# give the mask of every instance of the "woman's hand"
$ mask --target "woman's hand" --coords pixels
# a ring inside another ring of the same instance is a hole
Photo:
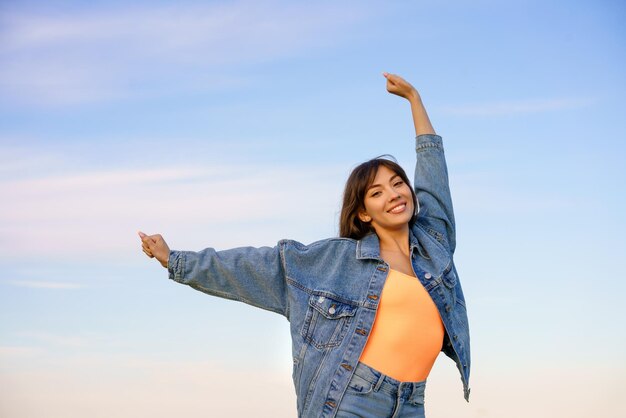
[[[414,87],[400,76],[388,73],[382,73],[387,80],[387,90],[391,93],[407,99],[410,102],[415,130],[416,136],[424,134],[435,134],[434,128],[432,126],[419,94]]]
[[[386,86],[388,92],[399,96],[405,98],[410,101],[414,99],[418,99],[419,95],[416,89],[409,83],[401,77],[397,75],[384,72],[383,75],[387,80],[387,84]]]
[[[167,268],[170,251],[168,246],[160,234],[150,235],[150,236],[140,231],[139,230],[138,234],[141,239],[142,243],[142,249],[146,255],[152,258],[156,258],[160,263],[163,267]]]

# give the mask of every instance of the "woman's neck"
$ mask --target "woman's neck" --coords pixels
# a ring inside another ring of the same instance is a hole
[[[380,257],[388,264],[391,269],[401,272],[410,276],[415,276],[410,257],[409,236],[409,231],[408,226],[406,228],[396,231],[382,231],[378,234],[380,246]]]
[[[409,229],[407,224],[404,228],[396,230],[388,230],[376,231],[379,241],[380,249],[381,253],[387,251],[396,252],[400,252],[408,256],[409,254]]]

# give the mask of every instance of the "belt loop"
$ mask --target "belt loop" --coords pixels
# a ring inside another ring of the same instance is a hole
[[[374,391],[377,392],[382,384],[385,378],[385,375],[382,373],[380,373],[380,375],[374,387]]]
[[[424,396],[425,392],[426,380],[425,381],[417,383],[412,383],[411,393],[409,394],[409,398],[418,403],[424,404]]]

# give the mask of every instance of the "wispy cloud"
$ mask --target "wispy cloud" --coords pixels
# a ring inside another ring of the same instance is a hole
[[[55,176],[47,175],[45,170],[26,179],[20,179],[18,174],[6,180],[0,180],[0,192],[12,205],[0,205],[0,249],[4,256],[37,255],[49,257],[63,256],[68,257],[121,254],[139,251],[135,230],[146,228],[148,233],[172,223],[201,237],[203,230],[232,225],[231,234],[243,233],[251,221],[259,223],[258,228],[280,224],[284,226],[292,224],[306,230],[307,225],[323,225],[332,222],[344,177],[345,168],[331,165],[310,167],[286,165],[272,167],[242,163],[205,166],[166,166],[158,169],[142,168],[112,168],[105,170],[82,169],[74,173]],[[71,283],[27,279],[23,281],[12,281],[12,285],[39,288],[75,289]],[[212,238],[214,245],[227,245],[228,237],[221,236]],[[58,172],[63,160],[50,165],[48,172]],[[289,191],[296,191],[297,199],[289,197]]]
[[[64,191],[80,191],[88,188],[113,187],[134,184],[141,184],[158,183],[166,181],[192,180],[203,177],[208,177],[221,171],[219,167],[205,168],[174,167],[159,169],[117,169],[101,171],[87,171],[69,175],[45,177],[0,182],[0,187],[8,191],[13,190],[28,194],[46,194]]]
[[[50,281],[34,280],[7,280],[6,283],[14,286],[31,288],[38,289],[79,289],[85,286],[75,283]]]
[[[468,104],[452,106],[440,106],[439,108],[442,112],[453,115],[464,116],[502,116],[520,114],[548,112],[580,108],[588,106],[594,103],[595,99],[577,98],[556,98],[552,99],[539,99],[515,100]]]
[[[6,176],[11,178],[31,172],[41,167],[49,166],[54,164],[58,164],[62,161],[62,157],[58,154],[54,153],[41,153],[43,152],[34,153],[31,147],[23,146],[11,146],[3,144],[26,142],[26,138],[10,138],[6,136],[0,136],[0,166],[0,176]]]
[[[62,14],[44,14],[3,11],[3,41],[0,47],[0,91],[15,100],[41,105],[72,104],[102,101],[132,96],[150,96],[190,90],[197,91],[216,88],[226,88],[246,84],[247,77],[232,72],[233,65],[269,61],[300,54],[312,48],[335,47],[345,28],[363,20],[364,15],[360,8],[352,9],[349,5],[330,2],[317,3],[263,2],[240,1],[226,4],[167,6],[130,7],[105,10],[74,11]],[[180,79],[181,70],[187,74],[185,79]]]
[[[35,342],[40,346],[42,345],[48,347],[75,348],[83,348],[89,346],[95,346],[102,338],[92,335],[62,335],[49,332],[35,331],[23,331],[18,334],[22,338],[26,338]]]
[[[39,354],[43,351],[40,347],[24,346],[0,346],[0,359],[4,360],[9,359],[28,357]]]

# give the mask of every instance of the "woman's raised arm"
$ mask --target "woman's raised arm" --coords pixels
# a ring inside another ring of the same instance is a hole
[[[387,80],[387,90],[391,93],[407,99],[410,102],[416,136],[424,134],[435,134],[434,128],[432,126],[419,94],[417,90],[409,83],[401,77],[394,74],[384,73],[383,74]]]
[[[391,93],[407,99],[410,103],[416,135],[416,166],[413,186],[420,205],[420,211],[417,222],[430,234],[447,247],[450,252],[454,252],[456,243],[455,232],[455,221],[449,185],[447,167],[443,147],[442,138],[435,133],[419,94],[413,86],[401,77],[393,74],[383,73],[387,81],[387,90]]]

